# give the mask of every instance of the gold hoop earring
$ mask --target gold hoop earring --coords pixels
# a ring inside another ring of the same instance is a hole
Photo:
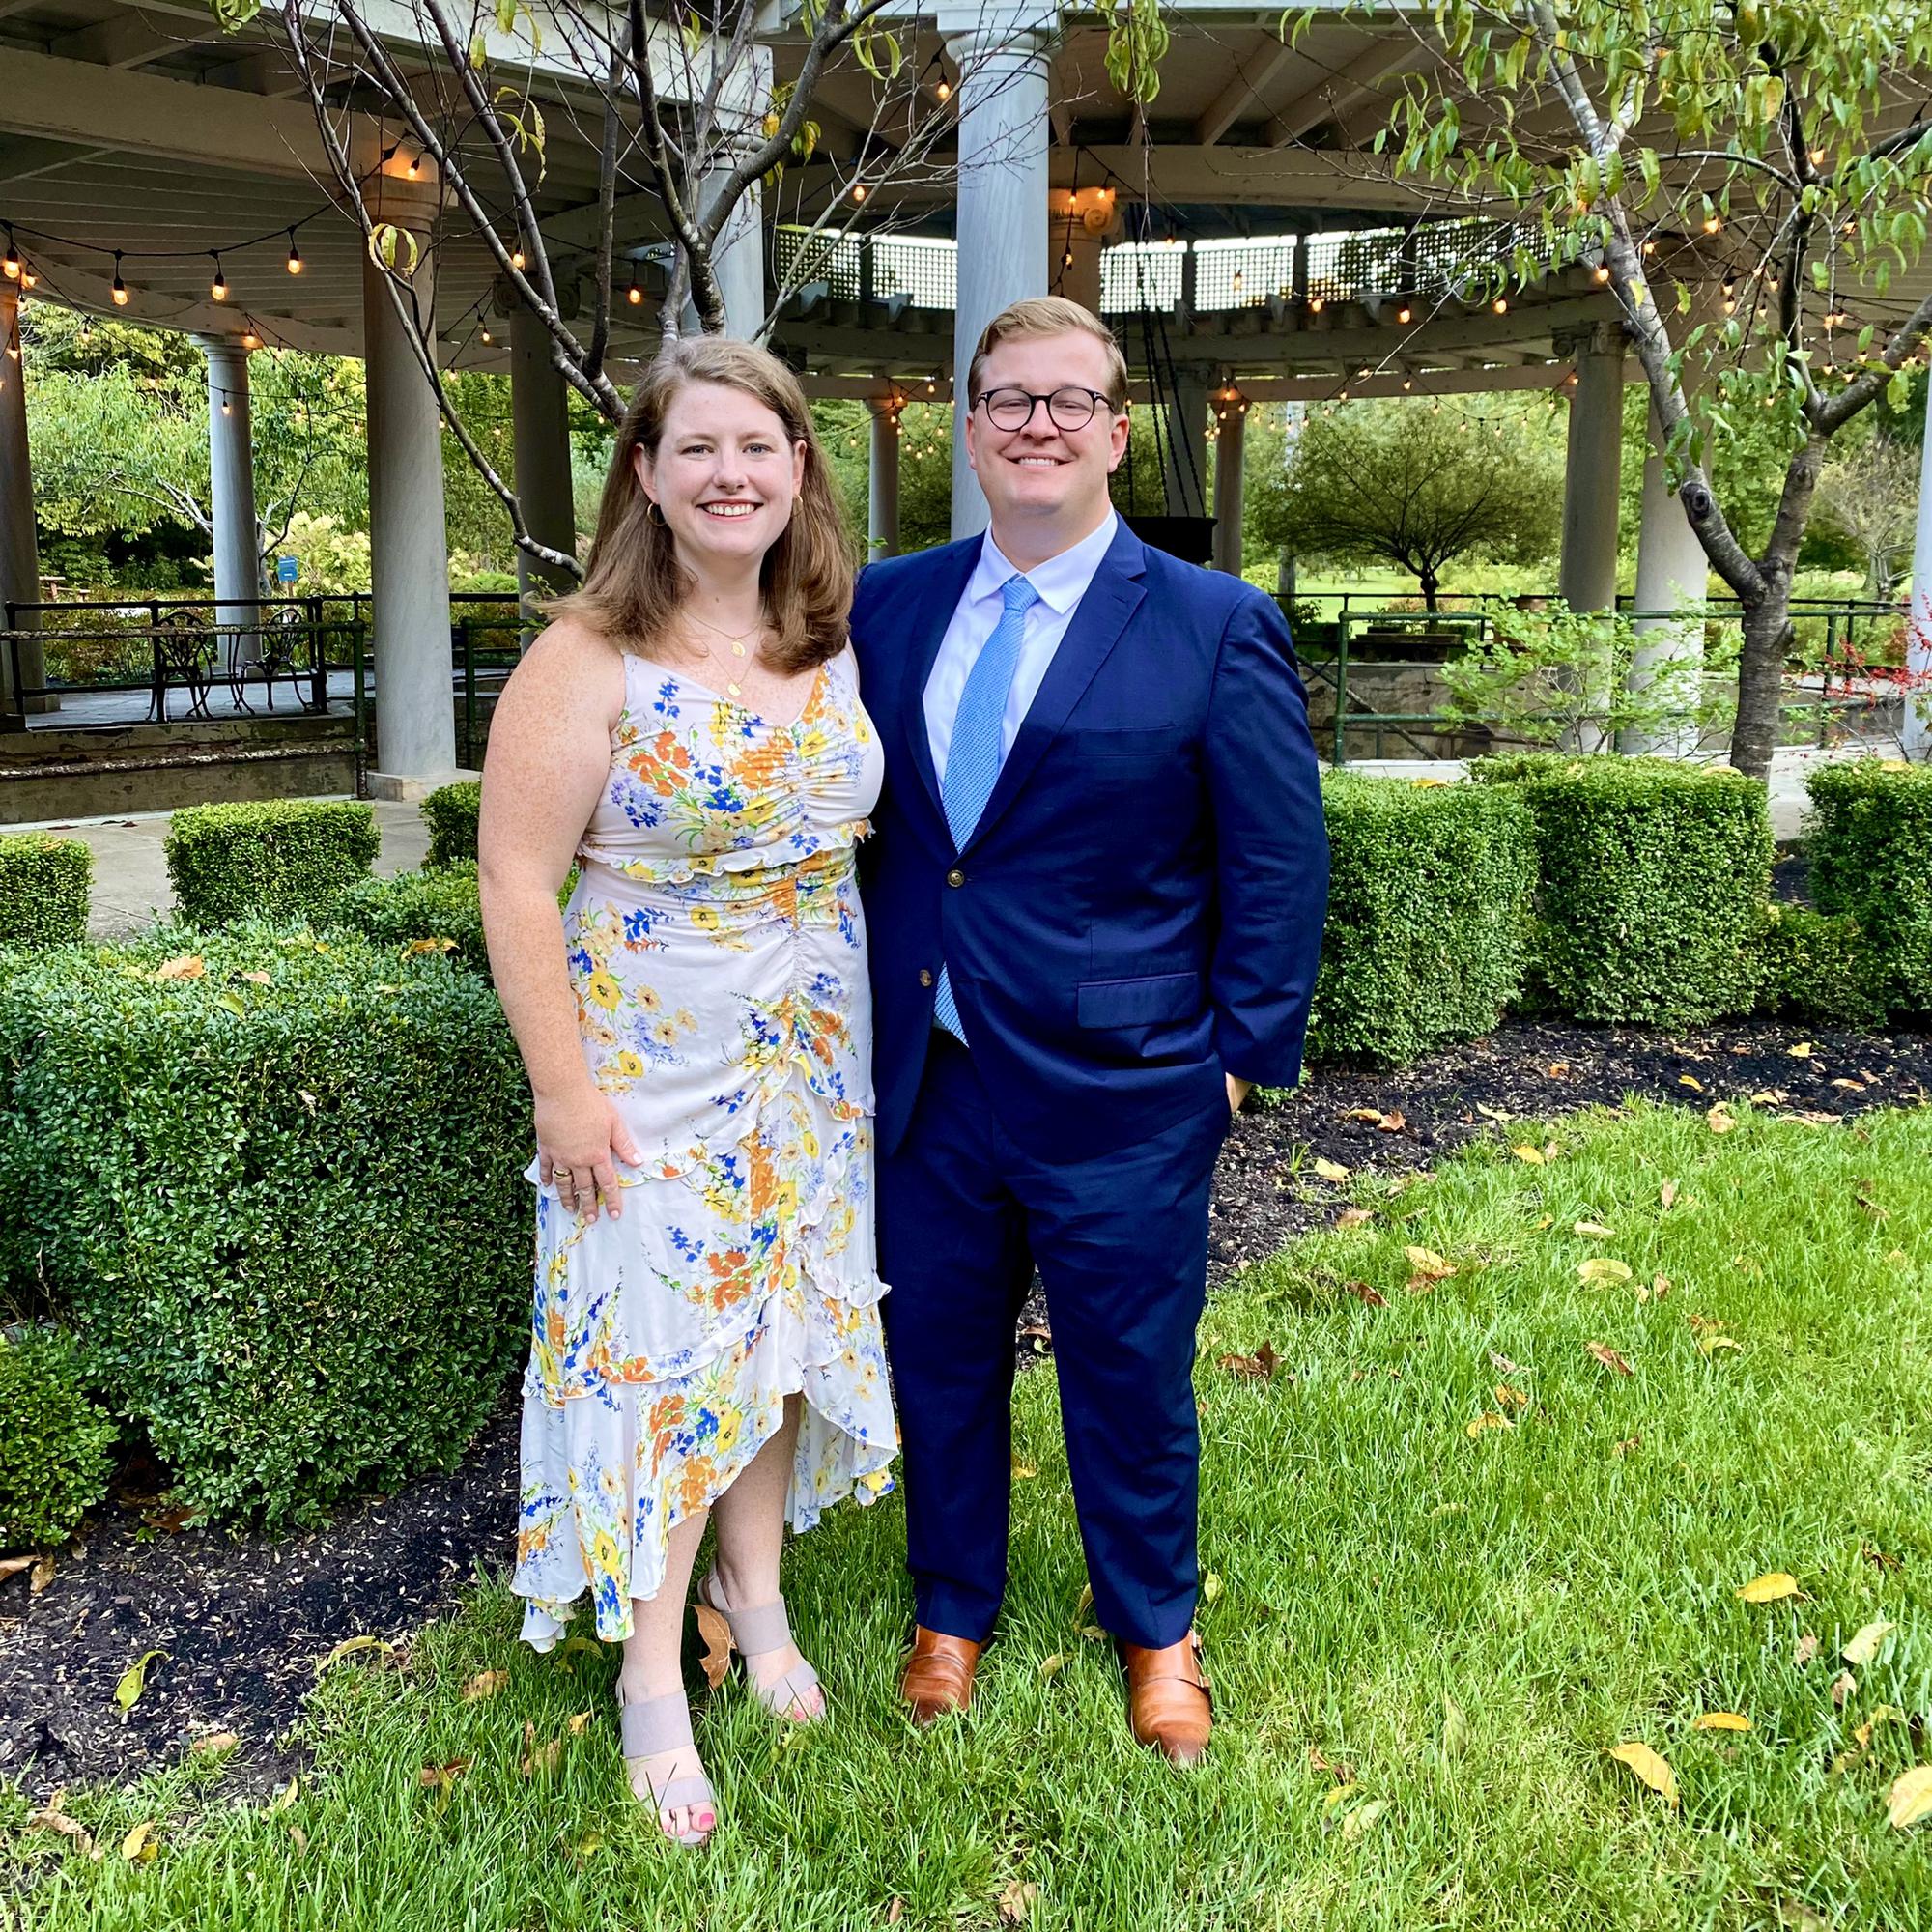
[[[657,499],[647,497],[646,520],[659,527],[668,528],[668,522]]]

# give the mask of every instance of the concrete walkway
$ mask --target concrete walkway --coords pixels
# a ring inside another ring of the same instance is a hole
[[[79,838],[94,853],[94,875],[89,932],[93,938],[124,936],[166,916],[174,904],[163,849],[173,813],[162,811],[125,817],[6,827],[5,832],[47,831]],[[421,867],[428,852],[429,834],[415,805],[376,802],[372,805],[383,841],[374,870],[385,876]]]

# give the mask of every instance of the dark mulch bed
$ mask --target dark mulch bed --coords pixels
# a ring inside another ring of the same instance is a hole
[[[516,1509],[516,1408],[513,1388],[461,1469],[341,1510],[326,1528],[272,1544],[153,1526],[154,1499],[110,1504],[36,1596],[24,1575],[0,1585],[0,1772],[38,1797],[64,1781],[128,1778],[179,1755],[199,1734],[233,1729],[242,1739],[229,1788],[261,1792],[285,1779],[301,1760],[292,1730],[319,1662],[341,1640],[366,1634],[395,1639],[452,1608],[478,1565],[508,1566]],[[1216,1182],[1210,1269],[1217,1279],[1333,1215],[1338,1189],[1288,1180],[1296,1151],[1306,1149],[1362,1172],[1397,1173],[1425,1166],[1492,1124],[1478,1106],[1515,1117],[1547,1116],[1638,1094],[1698,1107],[1768,1091],[1788,1109],[1841,1118],[1875,1106],[1926,1104],[1932,1097],[1932,1036],[1808,1032],[1789,1025],[1753,1023],[1680,1035],[1522,1023],[1387,1073],[1324,1068],[1289,1102],[1247,1112],[1233,1125]],[[128,1664],[152,1648],[167,1652],[151,1666],[145,1693],[123,1721],[113,1691]],[[1022,1320],[1022,1356],[1045,1350],[1045,1309],[1037,1297]],[[1356,1109],[1403,1118],[1395,1132],[1350,1115]],[[1806,1059],[1786,1050],[1803,1038],[1814,1047]]]

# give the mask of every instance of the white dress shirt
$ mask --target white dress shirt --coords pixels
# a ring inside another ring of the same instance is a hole
[[[988,529],[980,554],[942,640],[922,696],[934,769],[943,783],[955,718],[969,672],[1001,618],[1003,586],[1017,573],[1026,576],[1039,598],[1026,612],[1023,643],[1002,721],[1001,756],[1004,761],[1081,600],[1114,540],[1119,521],[1111,507],[1102,524],[1089,536],[1023,574],[1002,554]]]

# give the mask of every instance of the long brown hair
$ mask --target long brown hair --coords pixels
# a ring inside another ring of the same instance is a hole
[[[552,606],[553,612],[581,615],[619,647],[648,646],[667,635],[692,579],[677,557],[673,534],[656,515],[636,472],[635,454],[640,447],[655,467],[668,412],[675,395],[690,382],[712,383],[738,389],[777,414],[788,443],[805,443],[804,474],[788,526],[762,559],[761,586],[778,643],[769,657],[774,668],[800,672],[837,655],[845,646],[855,563],[829,469],[799,379],[775,355],[754,345],[711,335],[667,342],[639,380],[617,434],[583,586]]]

